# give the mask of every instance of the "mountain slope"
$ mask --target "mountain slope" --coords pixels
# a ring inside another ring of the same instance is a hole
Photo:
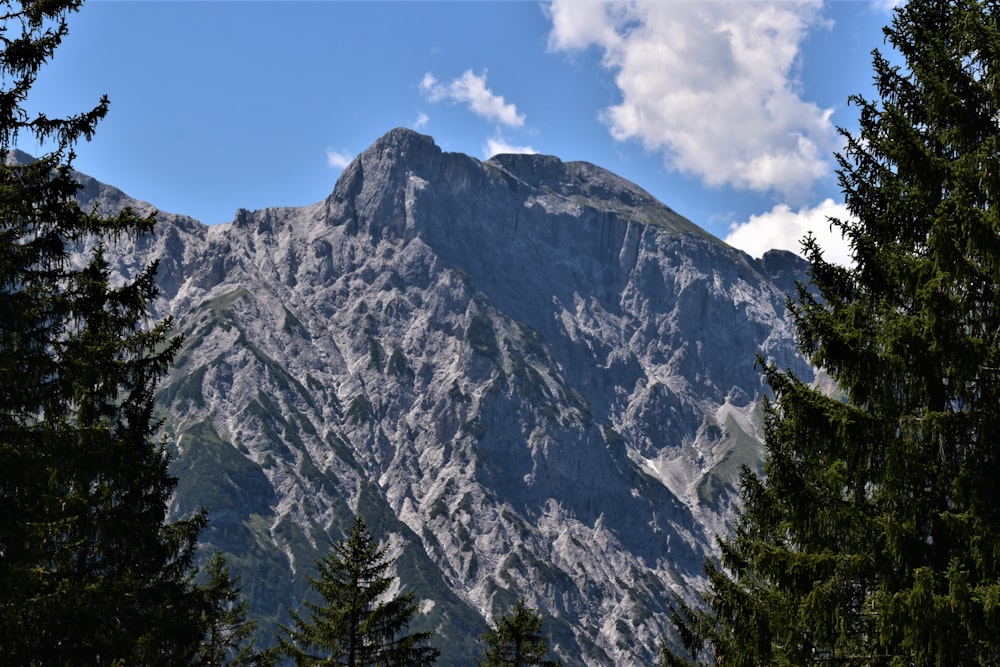
[[[158,394],[180,481],[174,511],[210,510],[206,546],[225,550],[266,630],[305,594],[312,564],[360,511],[395,552],[402,584],[415,590],[426,614],[421,622],[438,630],[444,665],[470,664],[489,614],[505,612],[520,594],[542,611],[555,648],[568,665],[649,664],[667,631],[671,595],[686,596],[728,515],[740,466],[759,461],[761,381],[752,364],[757,352],[810,377],[794,346],[784,311],[784,290],[805,264],[784,252],[757,261],[721,243],[637,187],[596,166],[543,156],[502,155],[485,162],[441,151],[430,138],[401,128],[386,134],[345,169],[329,198],[310,207],[239,211],[233,222],[208,228],[182,216],[163,215],[156,238],[115,255],[121,272],[159,255],[163,296],[156,306],[186,337],[185,349]],[[111,207],[129,203],[121,193],[86,179],[85,199]]]

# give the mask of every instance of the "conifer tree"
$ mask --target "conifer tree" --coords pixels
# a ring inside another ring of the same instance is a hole
[[[150,323],[148,307],[157,294],[154,264],[129,279],[114,278],[104,254],[109,246],[128,243],[152,230],[155,219],[127,210],[111,218],[80,207],[75,198],[79,188],[70,167],[76,141],[90,139],[109,105],[105,97],[91,110],[65,119],[29,114],[24,107],[37,74],[67,33],[67,17],[80,7],[80,0],[0,0],[0,656],[10,665],[190,664],[203,634],[200,594],[191,585],[191,559],[202,518],[167,522],[167,505],[174,486],[164,448],[155,437],[152,394],[180,344],[168,336],[169,322]],[[17,139],[26,138],[51,149],[35,162],[14,151]],[[83,263],[72,262],[70,253],[82,253]]]
[[[232,577],[228,564],[221,552],[217,552],[207,564],[205,571],[208,581],[199,588],[205,597],[206,631],[196,662],[200,667],[241,667],[262,666],[271,663],[265,653],[257,650],[252,635],[257,625],[255,621],[247,619],[249,605],[239,586],[239,577]]]
[[[433,632],[404,633],[417,610],[413,591],[386,600],[394,581],[388,572],[394,561],[386,556],[388,547],[380,547],[363,518],[358,516],[344,539],[333,545],[332,552],[317,562],[319,577],[308,580],[321,597],[323,603],[305,602],[310,615],[308,620],[290,609],[293,627],[282,626],[279,650],[300,665],[339,665],[349,667],[381,667],[408,666],[417,667],[434,664],[440,652],[427,644]]]
[[[860,133],[849,135],[838,173],[852,219],[835,221],[851,244],[854,264],[849,268],[829,264],[812,238],[804,244],[812,266],[813,290],[800,289],[792,309],[801,350],[835,379],[844,396],[826,397],[788,373],[769,366],[763,371],[776,397],[766,408],[765,476],[743,473],[743,506],[733,536],[722,541],[722,567],[710,566],[705,608],[678,610],[677,625],[685,651],[664,651],[664,664],[781,665],[872,665],[929,667],[1000,664],[1000,339],[1000,2],[993,0],[910,0],[899,6],[884,34],[902,59],[899,67],[875,52],[874,69],[879,102],[853,97],[860,110]]]
[[[541,616],[537,611],[528,607],[524,598],[519,598],[511,614],[496,619],[488,632],[481,637],[486,646],[484,659],[477,659],[477,664],[481,667],[559,667],[561,662],[546,659],[549,649],[549,640],[541,633],[543,624]]]

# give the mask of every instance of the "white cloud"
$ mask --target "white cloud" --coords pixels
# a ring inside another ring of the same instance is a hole
[[[519,146],[507,143],[503,138],[498,136],[488,140],[484,152],[487,159],[495,155],[502,154],[535,154],[538,152],[530,146]]]
[[[439,82],[431,73],[425,74],[420,83],[420,89],[431,103],[444,100],[467,104],[471,111],[489,120],[493,120],[512,127],[524,126],[525,116],[517,112],[516,105],[506,102],[503,96],[493,93],[486,85],[486,75],[478,76],[468,69],[459,77],[448,83]]]
[[[426,113],[420,112],[414,124],[414,128],[418,129],[424,127],[429,123],[430,119]]]
[[[622,38],[619,34],[616,15],[625,16],[628,12],[628,6],[624,3],[613,4],[597,1],[574,2],[554,0],[546,7],[553,24],[549,42],[550,48],[561,50],[585,49],[591,45],[599,45],[611,52],[615,51],[620,45]]]
[[[831,229],[829,218],[848,220],[852,218],[844,205],[828,198],[815,207],[793,211],[787,204],[779,204],[764,214],[751,216],[747,222],[730,224],[730,233],[724,238],[727,243],[759,258],[769,249],[782,249],[801,254],[801,240],[811,231],[824,251],[824,259],[847,266],[851,263],[849,243],[841,236],[838,228]]]
[[[604,66],[614,71],[622,101],[601,113],[616,140],[639,140],[647,149],[662,153],[669,167],[697,175],[708,185],[728,184],[743,189],[777,192],[791,199],[802,200],[812,185],[830,173],[830,154],[836,146],[836,132],[830,120],[831,111],[801,99],[795,74],[801,43],[810,29],[824,27],[819,0],[796,2],[715,2],[640,0],[609,3],[572,0],[554,0],[547,6],[552,23],[549,49],[571,51],[595,46],[602,50]]]
[[[883,13],[890,14],[898,7],[903,4],[905,0],[875,0],[873,4]]]
[[[338,151],[331,149],[327,149],[327,161],[329,166],[335,169],[343,169],[352,161],[353,157],[348,151]]]

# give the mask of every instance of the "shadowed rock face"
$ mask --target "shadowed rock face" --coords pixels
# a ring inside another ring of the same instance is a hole
[[[310,207],[238,211],[233,222],[208,228],[184,217],[164,215],[156,237],[116,255],[121,272],[161,256],[159,315],[171,315],[187,344],[159,394],[180,480],[174,511],[206,506],[211,518],[206,544],[226,551],[268,639],[285,607],[300,604],[313,563],[360,511],[394,551],[402,584],[415,590],[425,613],[416,626],[436,628],[444,665],[470,665],[489,614],[504,613],[521,594],[543,612],[553,645],[567,664],[650,664],[668,631],[671,596],[687,597],[729,513],[740,465],[759,463],[761,379],[753,367],[755,353],[812,377],[794,347],[784,312],[784,290],[804,274],[804,261],[787,254],[756,261],[720,242],[627,181],[593,165],[534,155],[503,155],[484,162],[440,150],[429,137],[398,128],[380,139],[345,169],[329,198]],[[122,193],[89,180],[83,196],[110,206],[122,206]]]

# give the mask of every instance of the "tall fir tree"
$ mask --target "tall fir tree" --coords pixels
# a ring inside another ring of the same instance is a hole
[[[478,667],[560,667],[561,661],[547,659],[550,648],[548,638],[542,634],[543,619],[537,610],[528,607],[524,598],[519,598],[510,614],[495,619],[491,629],[480,638],[486,645],[483,659],[477,659]]]
[[[204,596],[205,635],[195,661],[200,667],[266,667],[274,663],[267,652],[258,650],[252,636],[257,626],[256,622],[247,618],[249,605],[239,586],[239,577],[232,577],[228,563],[221,552],[217,552],[208,562],[204,571],[207,580],[199,589]]]
[[[804,244],[812,265],[813,290],[801,289],[792,307],[802,351],[835,379],[844,395],[826,397],[786,372],[768,366],[764,372],[776,398],[767,406],[764,477],[743,473],[743,506],[732,537],[722,540],[722,567],[709,566],[705,609],[679,609],[677,624],[685,651],[664,651],[663,664],[956,666],[1000,664],[1000,328],[1000,4],[994,0],[910,0],[898,7],[884,34],[901,59],[901,66],[873,54],[879,102],[853,97],[860,110],[860,134],[844,134],[848,145],[838,173],[852,219],[834,221],[852,245],[854,264],[849,268],[829,264],[812,238]]]
[[[297,665],[337,665],[349,667],[417,667],[433,665],[440,652],[427,644],[433,632],[404,633],[418,609],[412,591],[386,600],[395,579],[387,573],[394,561],[387,557],[388,547],[380,547],[363,518],[358,516],[346,538],[334,544],[331,553],[317,562],[319,577],[308,580],[322,598],[322,603],[305,602],[311,617],[308,621],[297,612],[289,610],[294,627],[282,626],[282,634],[279,638],[279,651],[294,660]]]
[[[79,188],[70,167],[76,141],[90,139],[109,105],[105,97],[90,111],[64,119],[29,114],[25,106],[37,74],[67,33],[67,18],[80,7],[80,0],[0,1],[0,656],[10,665],[189,664],[203,636],[202,596],[191,584],[193,548],[203,519],[167,522],[167,505],[176,481],[168,474],[168,457],[155,435],[153,392],[180,344],[168,336],[169,322],[150,323],[148,307],[157,294],[154,264],[125,282],[113,277],[104,249],[151,232],[155,220],[127,210],[111,218],[80,207],[75,198]],[[52,149],[35,162],[13,151],[19,137]],[[83,264],[71,262],[71,252],[83,254]]]

